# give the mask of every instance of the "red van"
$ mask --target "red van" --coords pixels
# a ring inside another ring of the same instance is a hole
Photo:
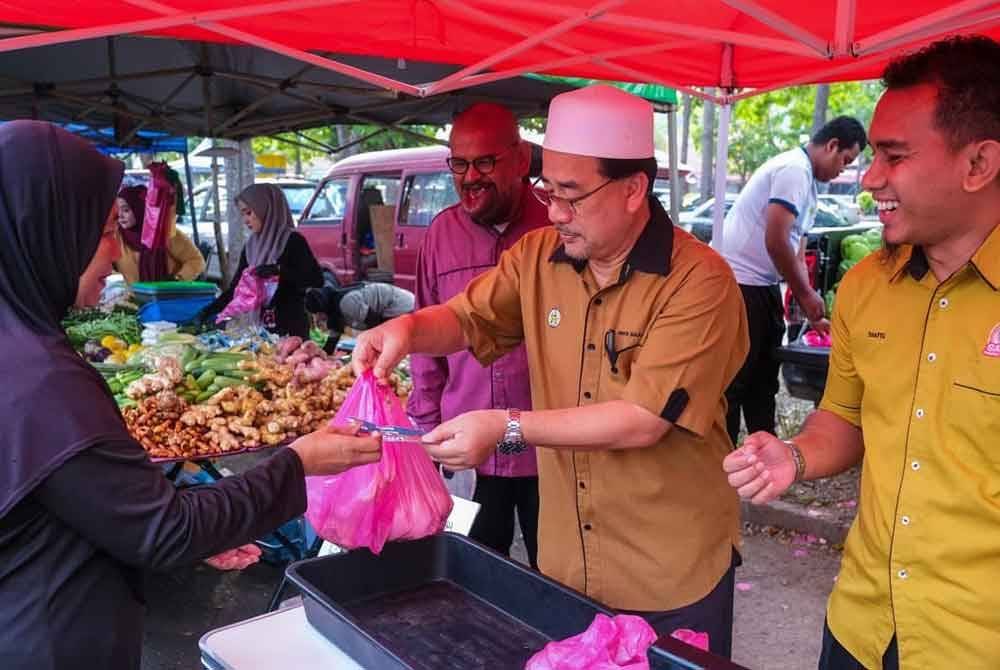
[[[445,162],[449,154],[447,146],[417,148],[372,152],[349,157],[335,164],[320,183],[299,219],[298,230],[308,241],[320,264],[334,271],[340,280],[348,282],[364,279],[392,279],[378,276],[369,207],[373,205],[394,206],[394,283],[409,290],[414,290],[417,254],[428,226],[437,213],[458,201],[452,176]]]

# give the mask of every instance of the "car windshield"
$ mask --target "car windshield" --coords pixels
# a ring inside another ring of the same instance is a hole
[[[299,215],[308,203],[315,187],[307,184],[296,184],[292,185],[281,185],[281,188],[288,202],[291,212],[295,215]]]

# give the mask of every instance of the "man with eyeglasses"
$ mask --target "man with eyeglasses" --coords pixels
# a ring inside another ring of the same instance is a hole
[[[515,244],[525,233],[548,225],[547,209],[532,195],[527,179],[530,161],[530,146],[520,140],[517,120],[510,110],[497,104],[475,104],[455,117],[449,140],[451,155],[447,160],[461,201],[439,213],[432,222],[419,254],[415,291],[417,308],[443,304],[462,292],[472,279],[497,265],[501,253]],[[470,411],[513,408],[532,409],[526,349],[523,344],[484,367],[465,349],[446,356],[412,356],[411,361],[414,383],[407,411],[421,429],[427,430]],[[508,556],[515,535],[515,517],[519,522],[530,565],[537,568],[538,477],[534,448],[528,447],[518,453],[493,453],[476,468],[476,485],[473,497],[482,506],[469,533],[471,538]]]
[[[423,438],[431,456],[450,467],[467,467],[484,461],[493,451],[515,450],[526,441],[536,446],[540,485],[539,566],[544,573],[618,610],[639,613],[664,635],[682,628],[708,633],[710,650],[726,657],[731,652],[734,575],[739,539],[739,502],[719,469],[732,447],[726,431],[724,391],[744,361],[749,346],[745,310],[733,273],[718,254],[672,224],[651,190],[655,172],[652,105],[619,89],[599,84],[555,97],[550,107],[540,184],[552,227],[528,234],[501,256],[499,263],[445,305],[424,309],[362,334],[355,353],[355,367],[385,377],[399,359],[412,350],[440,355],[467,349],[486,364],[525,342],[534,411],[472,411],[439,426]]]

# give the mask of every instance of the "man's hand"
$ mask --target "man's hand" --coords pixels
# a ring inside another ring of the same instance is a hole
[[[353,467],[379,461],[381,457],[382,441],[378,432],[363,436],[358,435],[359,427],[356,423],[345,426],[327,426],[297,439],[289,447],[297,452],[302,462],[306,476],[339,474]]]
[[[505,411],[500,410],[484,410],[469,412],[444,423],[421,438],[425,448],[433,460],[452,470],[461,470],[477,467],[487,460],[506,431],[507,420]]]
[[[372,369],[376,378],[384,383],[388,382],[389,375],[399,362],[411,351],[413,338],[411,317],[405,315],[389,321],[375,328],[361,333],[357,339],[351,360],[355,374],[358,378],[367,370]]]
[[[824,300],[814,290],[809,290],[807,294],[800,303],[803,310],[812,328],[821,334],[828,334],[830,330],[830,323],[825,317],[825,312],[826,308]]]
[[[796,471],[795,462],[790,449],[784,442],[767,432],[757,432],[747,437],[740,448],[731,453],[724,459],[723,466],[731,486],[736,489],[741,498],[748,499],[755,504],[763,504],[775,499],[788,489],[795,479]]]

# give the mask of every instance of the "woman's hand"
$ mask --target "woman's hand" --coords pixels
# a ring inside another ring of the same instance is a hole
[[[345,426],[327,426],[297,439],[289,446],[299,454],[306,476],[338,474],[356,466],[380,461],[381,456],[382,442],[380,433],[358,435],[359,426],[353,423]]]
[[[260,548],[256,545],[251,543],[221,553],[206,559],[204,562],[215,569],[223,571],[234,570],[242,570],[249,566],[258,562],[261,554]]]

